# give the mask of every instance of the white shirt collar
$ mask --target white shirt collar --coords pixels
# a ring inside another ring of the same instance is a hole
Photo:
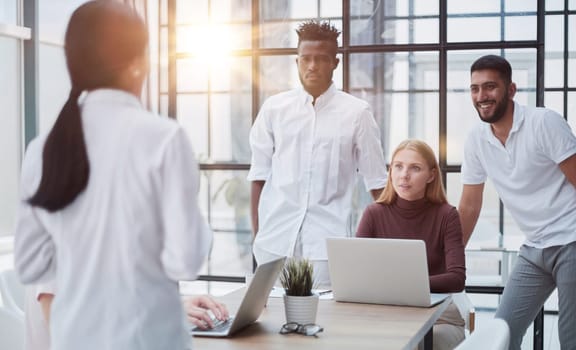
[[[518,103],[514,101],[513,124],[509,132],[508,138],[519,130],[523,123],[525,118],[524,113],[524,106],[519,105]],[[500,142],[493,133],[490,123],[482,122],[483,126],[483,131],[486,139],[495,144],[500,145]]]
[[[327,101],[329,101],[332,96],[334,96],[337,91],[337,89],[332,81],[331,83],[327,90],[316,99],[316,101],[315,105],[318,106],[323,104]],[[311,103],[315,99],[302,87],[300,87],[300,94],[302,103],[307,104],[307,103]]]
[[[81,95],[78,101],[80,105],[95,103],[115,103],[125,105],[130,105],[136,107],[142,108],[141,101],[134,95],[128,92],[123,90],[106,88],[97,89],[86,92]]]

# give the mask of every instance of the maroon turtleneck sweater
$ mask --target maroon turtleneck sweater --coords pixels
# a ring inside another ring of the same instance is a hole
[[[410,239],[419,239],[424,241],[426,245],[427,257],[431,292],[441,293],[446,292],[458,292],[463,290],[465,285],[465,260],[460,219],[456,208],[448,204],[434,204],[425,199],[410,201],[399,198],[391,205],[376,203],[369,205],[364,212],[357,231],[357,237]]]

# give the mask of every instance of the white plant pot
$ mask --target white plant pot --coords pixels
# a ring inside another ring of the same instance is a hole
[[[284,295],[284,300],[286,320],[287,323],[292,322],[304,325],[305,324],[314,324],[316,321],[319,297],[318,295],[306,296],[294,296]]]

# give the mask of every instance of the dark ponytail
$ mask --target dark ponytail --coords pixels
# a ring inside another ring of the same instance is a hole
[[[44,144],[42,170],[42,178],[38,190],[29,200],[30,205],[41,207],[51,212],[60,210],[72,202],[86,188],[89,177],[89,164],[78,102],[79,97],[81,93],[80,89],[74,87],[71,92]]]
[[[86,2],[73,12],[68,25],[65,37],[65,50],[67,66],[72,84],[72,90],[45,142],[43,152],[42,177],[36,193],[28,200],[31,205],[40,207],[52,212],[62,209],[74,201],[77,197],[88,185],[90,169],[78,99],[82,91],[100,88],[118,88],[118,78],[135,59],[145,54],[148,40],[147,29],[145,24],[135,11],[121,3],[116,1],[95,0]]]

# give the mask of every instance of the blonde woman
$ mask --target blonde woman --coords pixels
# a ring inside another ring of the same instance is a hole
[[[442,293],[463,291],[465,281],[465,263],[460,220],[456,208],[448,204],[442,183],[439,166],[433,151],[425,142],[417,140],[406,140],[397,147],[393,154],[386,187],[377,201],[365,210],[357,231],[357,237],[417,239],[423,240],[426,245],[431,292]],[[433,331],[434,349],[451,349],[464,339],[464,321],[461,317],[456,306],[452,303],[435,325]]]

